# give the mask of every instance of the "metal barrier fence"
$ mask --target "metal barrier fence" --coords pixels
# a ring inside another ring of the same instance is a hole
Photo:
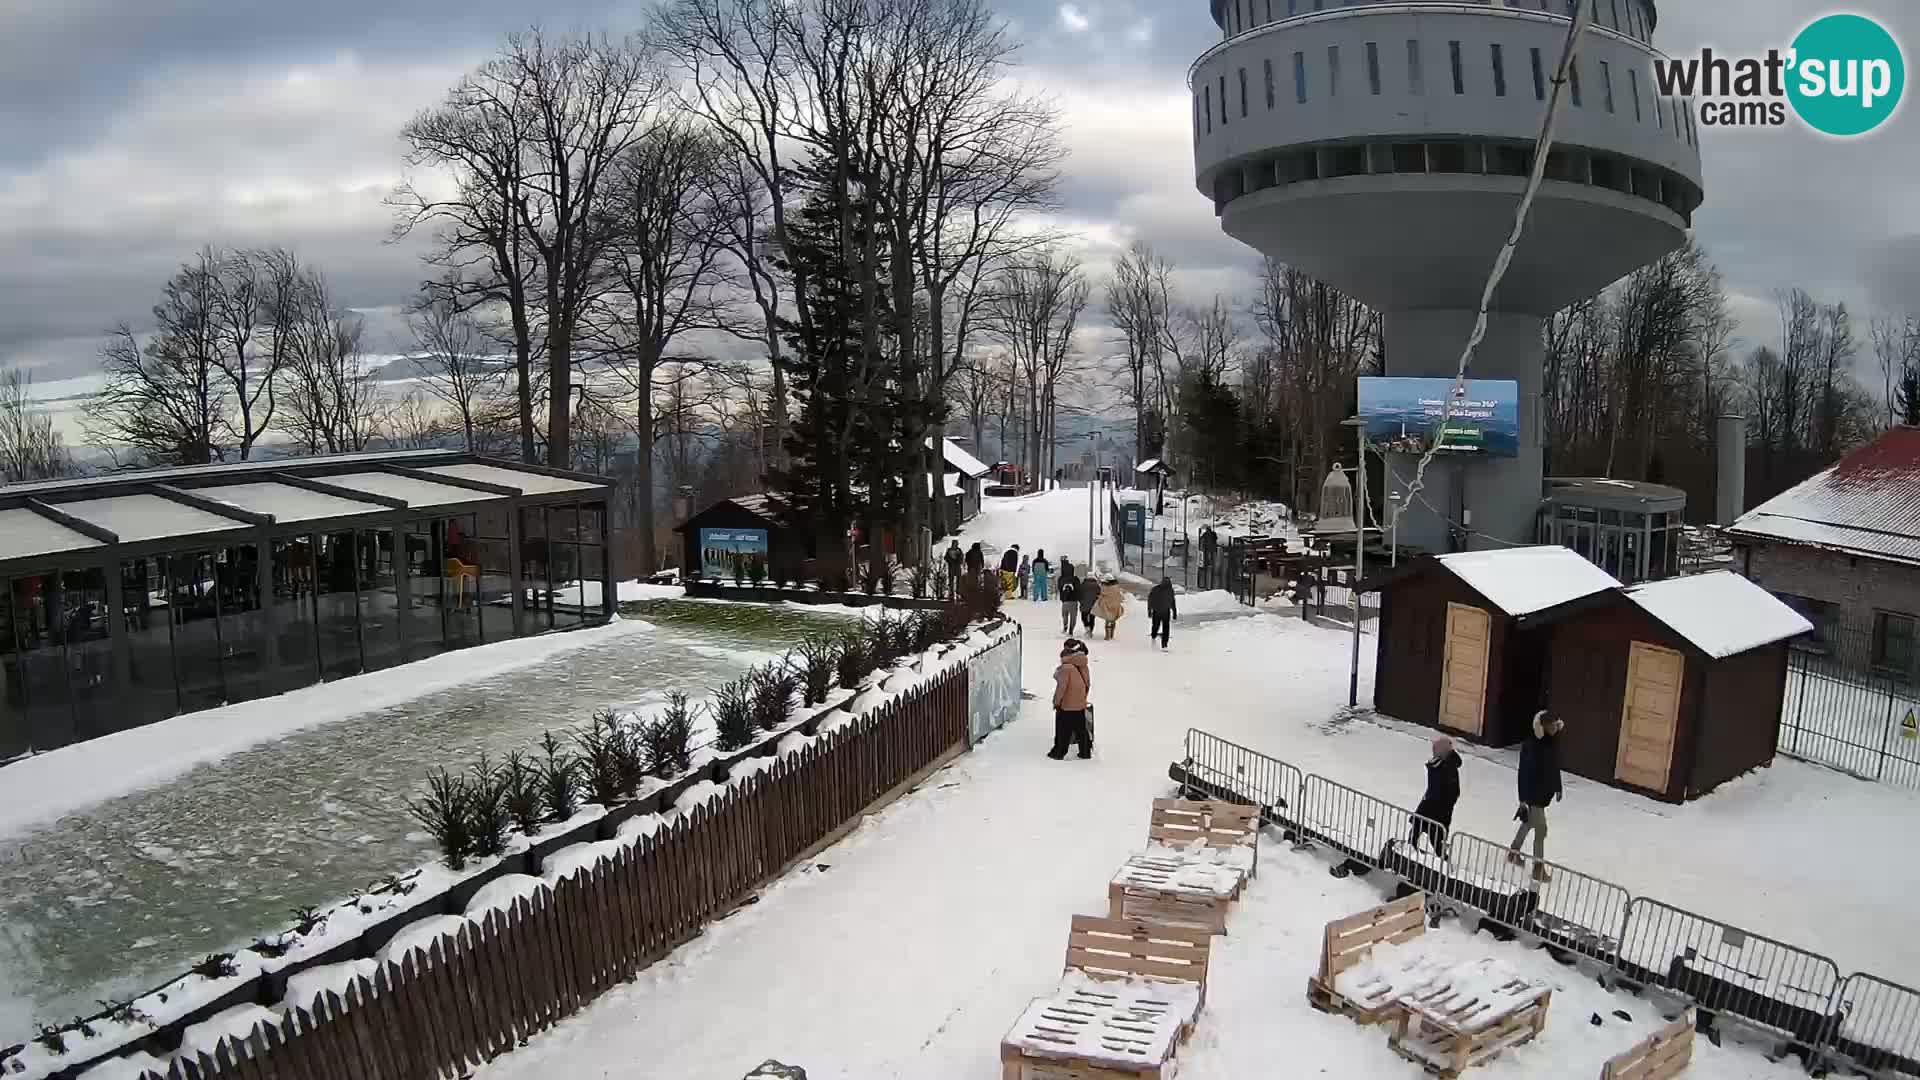
[[[1909,736],[1904,724],[1908,715],[1920,715],[1920,692],[1906,675],[1871,663],[1871,634],[1856,627],[1828,627],[1820,649],[1797,647],[1789,652],[1789,671],[1781,709],[1779,749],[1782,753],[1838,768],[1864,778],[1920,789],[1920,737]]]
[[[1839,1023],[1826,1041],[1830,1060],[1835,1065],[1874,1071],[1874,1075],[1920,1077],[1920,992],[1861,972],[1849,976],[1839,992]]]
[[[1656,986],[1694,1002],[1706,1025],[1724,1016],[1789,1042],[1810,1071],[1840,1066],[1867,1071],[1878,1080],[1920,1079],[1920,991],[1861,972],[1842,979],[1835,962],[1822,955],[1656,901],[1560,864],[1513,859],[1507,847],[1468,833],[1454,832],[1393,804],[1200,730],[1188,730],[1184,760],[1169,771],[1187,793],[1263,805],[1269,820],[1304,840],[1325,845],[1348,860],[1335,873],[1378,868],[1423,891],[1479,913],[1484,921],[1538,938],[1547,949],[1589,957],[1633,984]],[[1299,793],[1289,806],[1287,792]]]
[[[1691,999],[1704,1011],[1727,1014],[1792,1037],[1795,1042],[1812,1048],[1819,1045],[1837,1021],[1835,1008],[1841,977],[1836,965],[1824,956],[1647,898],[1635,897],[1631,906],[1617,968],[1631,980],[1664,986]]]

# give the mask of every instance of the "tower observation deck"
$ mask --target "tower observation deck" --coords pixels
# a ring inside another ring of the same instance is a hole
[[[1497,253],[1511,232],[1576,2],[1596,5],[1563,100],[1552,151],[1522,239],[1491,308],[1488,329],[1467,376],[1519,382],[1520,446],[1514,458],[1437,460],[1426,474],[1420,499],[1399,519],[1400,542],[1440,552],[1460,544],[1447,522],[1465,524],[1470,548],[1531,541],[1543,490],[1543,319],[1678,247],[1703,197],[1693,103],[1658,96],[1653,70],[1656,6],[1648,0],[1210,0],[1210,14],[1224,36],[1191,70],[1196,177],[1228,234],[1365,302],[1382,313],[1387,375],[1453,378]],[[1396,492],[1411,478],[1416,458],[1389,454]]]

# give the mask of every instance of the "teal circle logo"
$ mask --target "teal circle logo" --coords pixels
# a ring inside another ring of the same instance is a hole
[[[1793,58],[1788,80],[1788,97],[1801,119],[1815,130],[1831,136],[1848,137],[1863,135],[1877,128],[1893,115],[1904,93],[1904,60],[1897,40],[1876,21],[1853,13],[1824,16],[1803,28],[1792,43]]]

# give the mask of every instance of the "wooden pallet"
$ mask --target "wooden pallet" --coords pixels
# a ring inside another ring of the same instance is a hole
[[[1075,916],[1071,923],[1062,988],[1046,998],[1035,999],[1001,1043],[1003,1080],[1156,1080],[1173,1075],[1171,1066],[1179,1045],[1190,1036],[1204,997],[1212,935],[1204,930],[1172,927],[1140,921]],[[1149,979],[1166,989],[1141,991]]]
[[[1144,855],[1131,857],[1109,882],[1110,917],[1197,928],[1216,934],[1226,934],[1227,912],[1243,887],[1244,877],[1238,869],[1222,864],[1191,863],[1181,860]]]
[[[1365,1026],[1389,1020],[1397,1010],[1393,1001],[1366,1003],[1346,997],[1336,989],[1338,975],[1362,963],[1378,943],[1398,944],[1422,936],[1427,928],[1425,893],[1415,894],[1326,924],[1319,968],[1307,981],[1307,1001],[1321,1011],[1346,1015]]]
[[[1451,986],[1441,984],[1411,999],[1404,999],[1394,1016],[1394,1029],[1388,1044],[1398,1054],[1434,1075],[1452,1080],[1461,1076],[1467,1069],[1488,1062],[1507,1049],[1533,1040],[1544,1030],[1552,991],[1542,988],[1527,1001],[1481,1027],[1467,1029],[1464,1018],[1481,1010],[1480,1002],[1456,997]]]
[[[1247,857],[1247,878],[1255,877],[1257,873],[1260,807],[1220,801],[1201,801],[1170,799],[1155,799],[1153,805],[1148,837],[1150,845],[1165,845],[1171,848],[1185,848],[1198,842],[1217,849],[1244,849]]]
[[[1681,1017],[1627,1051],[1608,1061],[1602,1068],[1599,1080],[1670,1080],[1684,1071],[1690,1062],[1696,1028],[1696,1014],[1690,1007]]]

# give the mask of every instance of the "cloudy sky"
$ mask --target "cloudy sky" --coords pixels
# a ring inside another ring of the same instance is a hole
[[[382,201],[402,172],[397,130],[511,31],[536,21],[555,30],[637,27],[645,3],[628,0],[10,0],[0,8],[0,366],[26,367],[42,385],[89,372],[105,328],[125,318],[138,326],[166,274],[201,244],[286,244],[328,271],[345,303],[372,312],[376,351],[399,348],[388,312],[407,298],[420,274],[415,246],[387,242],[391,216]],[[1173,258],[1196,293],[1242,284],[1256,257],[1219,233],[1206,200],[1192,188],[1185,68],[1216,37],[1203,0],[997,0],[1024,44],[1022,80],[1058,99],[1073,152],[1064,193],[1065,225],[1079,231],[1095,264],[1139,235]],[[1795,284],[1863,311],[1920,310],[1920,118],[1912,104],[1871,139],[1835,143],[1796,129],[1739,133],[1702,129],[1708,202],[1695,219],[1699,235],[1725,274],[1749,346],[1773,334],[1772,291]],[[1814,10],[1803,0],[1743,0],[1733,21],[1724,2],[1664,0],[1657,42],[1670,53],[1755,51],[1785,43]],[[1853,10],[1879,18],[1910,44],[1920,43],[1920,6],[1909,0],[1850,0]]]

